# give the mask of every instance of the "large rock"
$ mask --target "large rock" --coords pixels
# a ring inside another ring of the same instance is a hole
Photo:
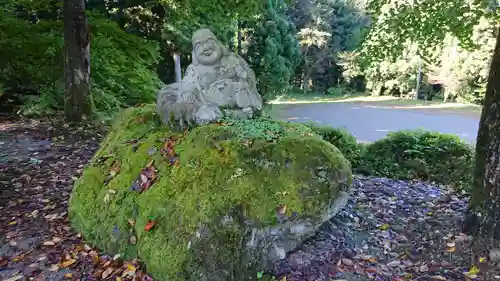
[[[188,66],[184,77],[181,82],[170,84],[161,89],[157,94],[157,111],[164,123],[179,123],[183,128],[194,123],[208,123],[224,117],[241,118],[252,118],[262,109],[262,99],[257,90],[255,74],[243,58],[233,53],[218,41],[215,35],[209,29],[200,29],[193,34],[192,39],[193,50],[192,55],[192,63]]]
[[[163,127],[155,113],[154,105],[127,110],[120,116],[99,150],[76,184],[70,202],[70,218],[73,225],[88,241],[109,252],[127,258],[141,258],[152,275],[161,280],[195,280],[199,281],[254,280],[258,270],[263,270],[295,249],[306,239],[312,236],[321,224],[332,217],[345,203],[351,182],[350,165],[337,148],[316,136],[306,126],[264,119],[233,121],[229,123],[203,125],[185,133],[174,133]],[[151,219],[156,223],[149,232],[144,228]]]

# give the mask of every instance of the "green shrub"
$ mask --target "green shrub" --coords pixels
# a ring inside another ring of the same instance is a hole
[[[362,145],[357,142],[356,138],[344,129],[340,128],[336,128],[329,126],[322,126],[315,123],[306,123],[313,131],[315,133],[321,136],[325,141],[329,142],[335,146],[341,151],[345,158],[349,160],[353,169],[359,166],[361,159]]]
[[[474,158],[474,151],[472,146],[461,140],[458,136],[420,130],[413,131],[401,131],[389,133],[387,137],[367,145],[362,158],[362,163],[358,169],[361,173],[392,178],[407,179],[419,178],[451,186],[458,189],[467,189],[471,181]]]
[[[331,87],[327,89],[327,95],[330,97],[336,97],[340,98],[344,97],[346,98],[356,96],[360,96],[361,94],[345,86],[339,85],[337,86]]]
[[[20,91],[21,96],[26,89],[39,94],[35,96],[23,96],[24,105],[21,112],[28,115],[35,115],[51,113],[62,110],[64,101],[63,66],[63,25],[61,20],[41,20],[36,23],[31,23],[0,10],[0,84],[4,85],[6,89]],[[134,105],[138,103],[148,103],[152,102],[159,87],[159,80],[154,69],[159,55],[157,44],[139,37],[126,33],[115,23],[104,18],[92,15],[90,19],[92,38],[90,45],[91,51],[91,87],[95,106],[100,113],[108,114],[115,111],[119,108]]]

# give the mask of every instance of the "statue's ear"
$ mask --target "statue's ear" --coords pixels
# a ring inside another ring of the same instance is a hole
[[[191,56],[191,60],[193,65],[198,65],[199,63],[195,54],[194,50],[193,49]]]
[[[225,57],[229,55],[230,53],[230,52],[229,48],[219,42],[219,46],[221,47],[222,57]]]

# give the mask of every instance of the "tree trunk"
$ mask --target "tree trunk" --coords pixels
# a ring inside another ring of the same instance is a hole
[[[242,32],[241,30],[242,26],[240,22],[238,20],[237,29],[238,29],[237,34],[237,54],[241,56],[242,54]]]
[[[174,62],[175,66],[175,72],[176,82],[181,82],[182,79],[181,66],[180,56],[178,52],[174,52],[173,57]]]
[[[497,32],[496,45],[494,51],[487,83],[486,94],[484,99],[476,145],[476,158],[472,196],[470,203],[469,213],[465,223],[465,230],[485,237],[498,239],[500,236],[500,32]]]
[[[90,30],[86,13],[85,12],[85,0],[64,0],[64,31],[65,63],[64,73],[65,81],[65,114],[68,121],[81,121],[92,114],[93,107],[92,98],[90,92]]]
[[[307,94],[308,90],[308,86],[309,72],[309,62],[307,58],[308,52],[308,46],[306,46],[304,52],[303,58],[304,58],[303,78],[302,85],[303,95]]]

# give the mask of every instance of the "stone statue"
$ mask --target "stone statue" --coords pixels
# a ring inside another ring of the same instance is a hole
[[[236,118],[252,118],[262,107],[262,99],[257,90],[255,74],[243,58],[231,52],[219,42],[215,35],[208,29],[199,29],[192,35],[192,62],[188,67],[184,77],[181,82],[170,84],[161,89],[157,94],[157,111],[165,124],[175,120],[183,127],[190,126],[193,122],[198,124],[211,122],[225,116]]]

